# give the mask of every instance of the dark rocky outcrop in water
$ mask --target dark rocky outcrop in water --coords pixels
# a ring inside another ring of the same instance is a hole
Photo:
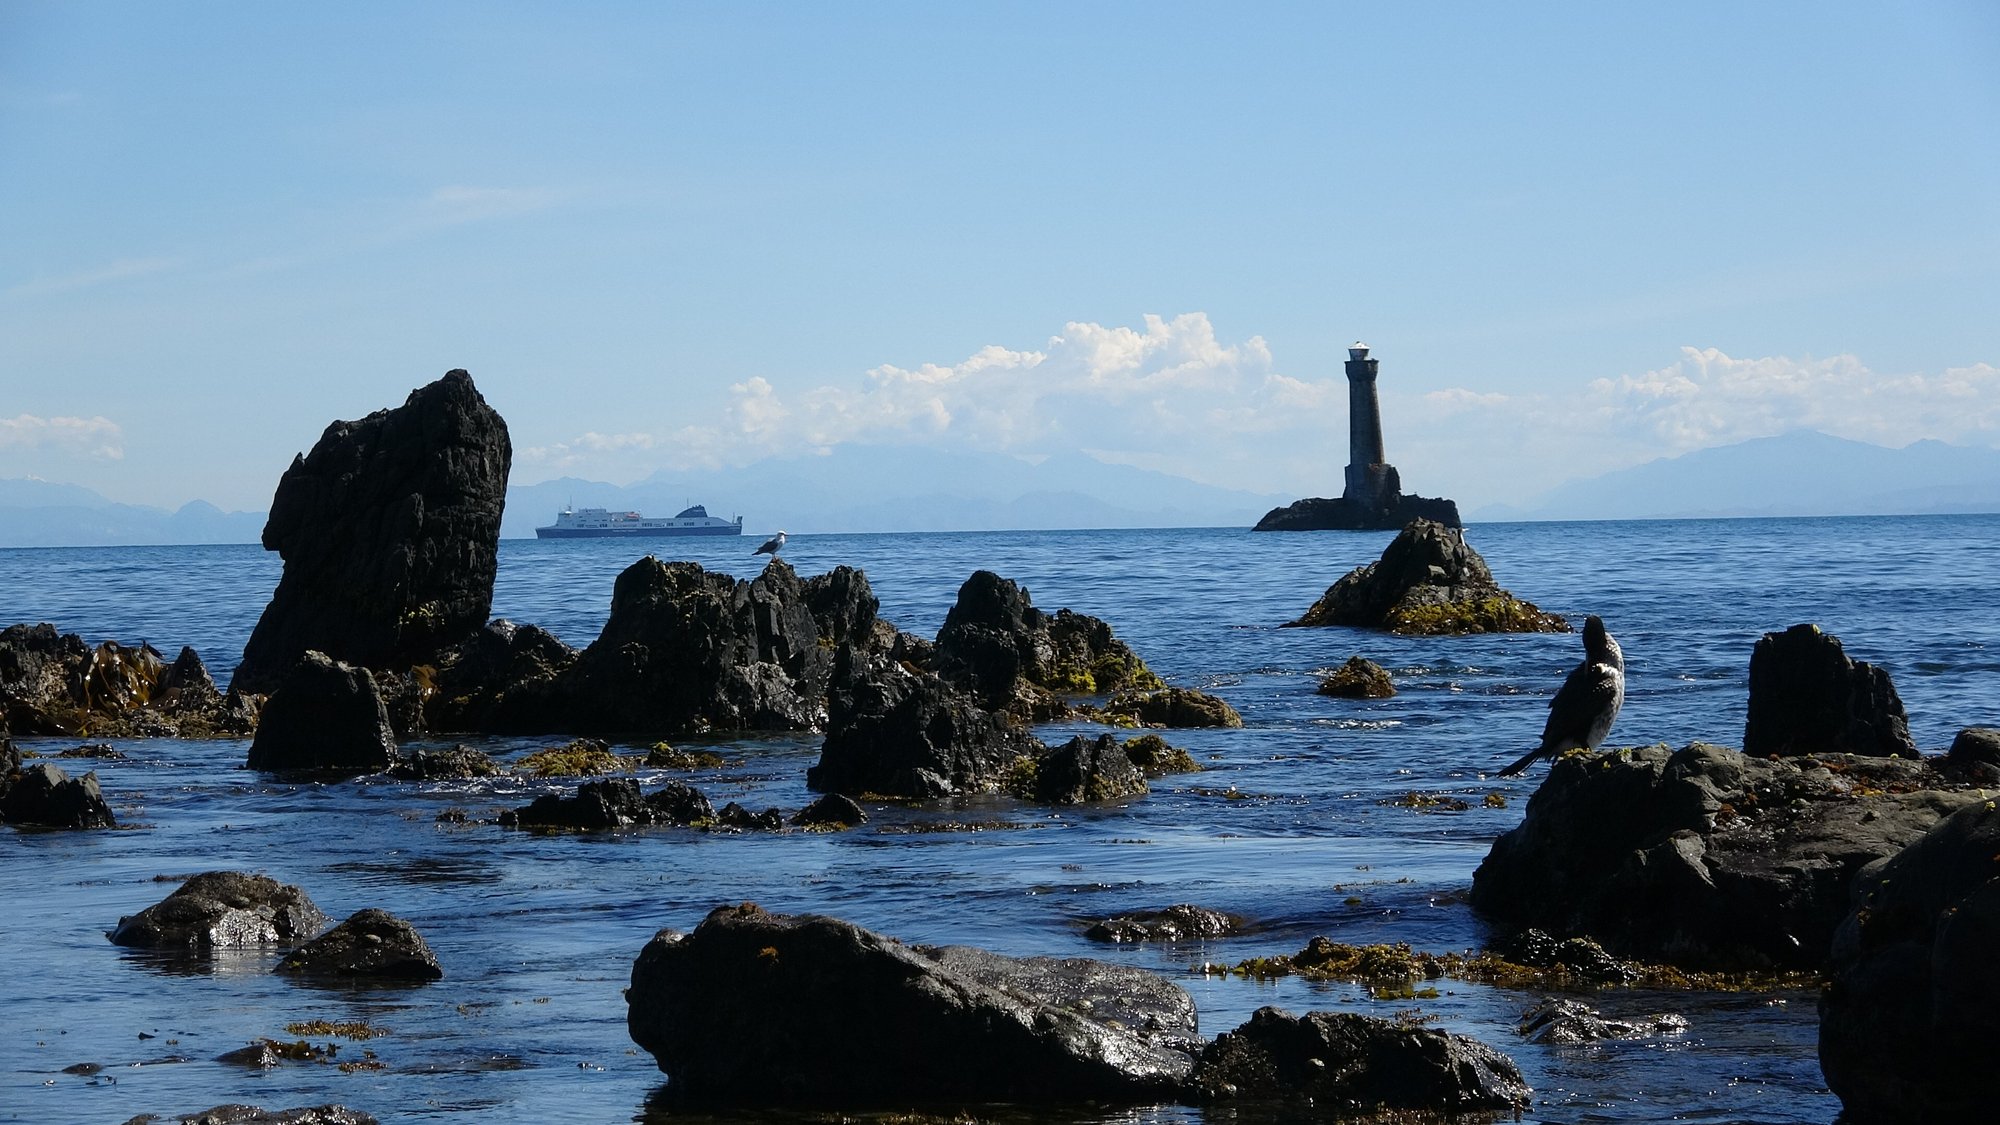
[[[269,691],[309,649],[367,668],[395,672],[423,663],[477,631],[487,621],[496,570],[499,529],[512,453],[505,421],[484,402],[466,371],[456,370],[412,392],[403,406],[331,424],[308,454],[297,457],[278,483],[263,536],[264,547],[282,554],[286,565],[280,583],[249,639],[233,683],[245,691]]]
[[[185,647],[171,665],[150,645],[127,646],[110,640],[91,647],[75,634],[59,634],[52,624],[15,625],[0,631],[0,724],[20,734],[108,737],[229,737],[246,735],[256,723],[255,705],[240,696],[221,697],[195,651]]]
[[[1051,616],[1033,606],[1027,589],[984,569],[966,580],[938,635],[930,667],[949,682],[972,693],[985,708],[1032,720],[1056,717],[1065,711],[1063,695],[1107,695],[1128,688],[1146,689],[1164,686],[1132,649],[1114,636],[1106,622],[1062,608]]]
[[[394,758],[396,744],[386,708],[370,671],[338,662],[319,652],[307,652],[267,700],[246,764],[249,769],[268,771],[321,770],[372,772],[388,769]]]
[[[1522,1015],[1519,1031],[1523,1037],[1533,1042],[1560,1045],[1573,1045],[1612,1039],[1631,1039],[1682,1034],[1690,1026],[1685,1017],[1669,1013],[1654,1014],[1637,1020],[1611,1019],[1581,1001],[1570,999],[1548,999]]]
[[[432,673],[428,692],[419,684],[421,722],[410,724],[432,730],[507,733],[568,732],[563,712],[563,678],[578,661],[579,652],[537,626],[496,619],[442,658]]]
[[[1339,668],[1323,677],[1317,689],[1318,694],[1347,698],[1375,699],[1392,697],[1396,694],[1390,674],[1377,663],[1357,655],[1351,658]]]
[[[1238,1029],[1222,1034],[1203,1051],[1192,1085],[1203,1100],[1276,1099],[1309,1103],[1314,1117],[1334,1118],[1391,1109],[1451,1114],[1518,1110],[1528,1106],[1531,1092],[1515,1064],[1500,1052],[1465,1036],[1352,1013],[1310,1012],[1300,1017],[1274,1007],[1263,1007]]]
[[[841,828],[857,826],[867,821],[866,813],[854,800],[836,793],[828,793],[794,814],[790,821],[794,825],[804,827],[829,828]]]
[[[1085,936],[1091,940],[1112,943],[1196,941],[1236,935],[1244,932],[1245,920],[1239,916],[1190,904],[1177,904],[1160,910],[1135,912],[1116,916],[1096,922],[1086,930]]]
[[[1545,612],[1499,587],[1482,557],[1466,543],[1463,530],[1429,520],[1415,520],[1401,531],[1376,562],[1354,569],[1335,583],[1293,626],[1351,626],[1417,635],[1499,632],[1568,632],[1571,628],[1562,616]]]
[[[186,950],[191,952],[272,944],[292,947],[318,934],[330,921],[301,888],[265,876],[229,871],[216,871],[195,875],[158,903],[134,915],[121,918],[110,940],[121,946]]]
[[[473,747],[462,744],[440,749],[420,749],[398,759],[386,772],[399,779],[420,781],[459,780],[496,776],[506,771],[487,754]]]
[[[1255,531],[1381,530],[1400,528],[1419,518],[1455,528],[1463,526],[1454,500],[1400,495],[1388,507],[1375,507],[1346,498],[1308,498],[1268,511],[1254,527]]]
[[[354,980],[422,982],[439,979],[444,975],[432,950],[410,923],[383,910],[370,908],[358,912],[325,933],[289,954],[273,971],[312,977],[326,977]]]
[[[1946,774],[1961,783],[1991,788],[2000,786],[2000,729],[1984,727],[1966,727],[1957,734],[1940,768]]]
[[[1170,1100],[1178,1094],[1198,1045],[1195,1007],[1185,991],[1149,972],[1086,960],[1015,959],[968,948],[909,946],[828,917],[773,915],[748,904],[715,910],[689,935],[662,930],[638,955],[627,994],[629,1032],[669,1077],[668,1094],[688,1103],[751,1106],[780,1104],[902,1107],[931,1101],[1143,1103]]]
[[[1023,800],[1052,805],[1070,805],[1102,802],[1143,795],[1149,790],[1143,774],[1114,736],[1107,734],[1092,739],[1077,735],[1065,743],[1017,760],[1009,779],[1008,790]]]
[[[0,821],[19,826],[75,830],[116,827],[116,819],[104,798],[94,771],[72,779],[56,765],[42,761],[22,768],[18,754],[10,743],[5,744],[5,760],[0,766]]]
[[[1699,969],[1815,969],[1824,964],[1834,929],[1848,908],[1848,888],[1857,870],[1914,842],[1952,810],[1985,799],[1978,791],[1954,790],[1928,762],[1843,755],[1764,759],[1698,742],[1676,752],[1662,745],[1607,753],[1571,752],[1555,759],[1550,774],[1530,800],[1522,824],[1499,838],[1475,874],[1471,902],[1489,918],[1564,935],[1590,934],[1615,953]]]
[[[1779,633],[1765,633],[1754,647],[1750,663],[1748,716],[1744,736],[1744,752],[1757,756],[1837,753],[1913,757],[1917,752],[1908,729],[1905,709],[1885,669],[1847,657],[1839,640],[1811,624],[1799,624]]]
[[[1105,703],[1101,710],[1104,716],[1140,725],[1170,728],[1239,728],[1243,726],[1242,716],[1225,701],[1207,693],[1192,689],[1170,687],[1152,690],[1120,692]]]
[[[215,1106],[197,1113],[164,1119],[148,1114],[132,1118],[124,1125],[380,1125],[377,1118],[365,1112],[334,1104],[278,1110],[267,1110],[253,1106],[233,1103]]]
[[[816,791],[930,799],[965,792],[995,791],[1003,785],[1018,758],[1041,751],[1041,744],[1012,718],[982,709],[972,696],[931,673],[914,671],[886,656],[868,656],[849,646],[840,650],[827,700],[828,730],[818,763],[807,772],[807,785]]]
[[[2000,1039],[2000,969],[1994,958],[2000,942],[2000,817],[1991,799],[1968,803],[1902,852],[1863,871],[1855,881],[1853,906],[1837,932],[1820,1002],[1819,1060],[1829,1087],[1844,1103],[1843,1123],[1989,1120],[1993,1111],[1990,1071],[1993,1044]]]
[[[583,783],[572,798],[547,793],[525,807],[503,813],[499,823],[508,827],[599,831],[652,824],[686,826],[713,821],[717,816],[709,800],[692,786],[672,781],[650,795],[642,795],[638,782],[628,777]]]

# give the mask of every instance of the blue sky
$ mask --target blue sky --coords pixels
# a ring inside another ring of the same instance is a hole
[[[1476,504],[1520,500],[1562,479],[1802,425],[1896,446],[1925,436],[1979,446],[2000,443],[2000,16],[1995,5],[972,5],[51,4],[0,4],[0,475],[77,482],[128,502],[264,507],[280,471],[331,422],[392,404],[450,367],[466,367],[513,429],[517,482],[568,474],[624,482],[663,466],[721,464],[848,441],[927,447],[958,444],[1034,456],[1071,448],[1233,487],[1302,495],[1337,491],[1345,452],[1344,346],[1363,336],[1381,359],[1389,454],[1412,489]]]

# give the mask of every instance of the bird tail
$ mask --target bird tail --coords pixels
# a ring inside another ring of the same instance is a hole
[[[1545,755],[1542,747],[1538,747],[1498,772],[1497,776],[1504,777],[1517,775],[1523,771],[1536,760]]]

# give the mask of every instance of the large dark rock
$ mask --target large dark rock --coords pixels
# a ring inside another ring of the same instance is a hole
[[[690,825],[714,820],[716,815],[709,800],[693,787],[680,782],[670,782],[651,795],[642,795],[638,782],[627,777],[583,783],[572,798],[546,793],[527,806],[501,814],[500,824],[509,827],[599,831],[646,825]]]
[[[1466,543],[1462,529],[1421,518],[1404,527],[1376,562],[1359,567],[1339,579],[1293,626],[1353,626],[1416,635],[1498,632],[1570,632],[1570,626],[1561,616],[1545,612],[1499,587],[1482,557]]]
[[[563,677],[577,663],[580,653],[536,625],[517,625],[503,618],[490,622],[476,634],[442,656],[430,679],[431,690],[422,696],[422,725],[428,730],[509,733],[565,732],[569,729]]]
[[[829,793],[816,800],[792,816],[789,822],[796,826],[825,829],[854,827],[866,822],[868,818],[864,810],[852,799],[838,793]]]
[[[1085,960],[1013,959],[969,948],[908,946],[830,917],[773,915],[748,904],[714,910],[690,936],[662,930],[638,955],[627,995],[629,1032],[670,1078],[668,1092],[688,1102],[756,1106],[779,1104],[885,1106],[962,1101],[1143,1103],[1172,1099],[1189,1071],[1197,1042],[1195,1005],[1183,989],[1142,970]]]
[[[53,625],[14,625],[0,632],[0,722],[23,734],[111,737],[220,737],[246,735],[254,724],[255,712],[236,699],[224,699],[214,688],[198,656],[188,647],[169,665],[150,644],[126,645],[107,640],[93,647],[74,634],[58,634]]]
[[[1414,520],[1423,519],[1454,528],[1462,526],[1455,501],[1449,499],[1399,495],[1387,506],[1372,505],[1345,497],[1302,499],[1267,512],[1254,527],[1255,531],[1377,530],[1391,530],[1404,527]]]
[[[243,690],[269,691],[309,649],[367,668],[399,672],[470,636],[487,621],[497,564],[498,536],[512,451],[506,424],[483,400],[466,371],[456,370],[412,392],[403,406],[330,425],[308,455],[297,457],[278,483],[262,538],[265,548],[281,553],[286,565],[279,586],[252,633],[233,682]]]
[[[158,903],[134,915],[122,917],[110,937],[114,945],[200,951],[271,944],[293,946],[318,934],[330,921],[300,888],[263,876],[230,871],[216,871],[195,875]]]
[[[6,776],[0,783],[0,821],[17,825],[61,829],[87,829],[116,827],[116,819],[104,798],[94,771],[73,779],[52,763],[40,762],[22,768],[10,742],[7,746]]]
[[[1263,1007],[1243,1026],[1221,1035],[1203,1051],[1192,1085],[1202,1099],[1309,1101],[1315,1116],[1337,1117],[1391,1110],[1423,1111],[1447,1114],[1517,1110],[1527,1107],[1531,1092],[1515,1064],[1500,1052],[1464,1036],[1357,1014],[1314,1011],[1300,1017],[1274,1007]]]
[[[430,981],[444,976],[435,955],[412,924],[385,911],[371,908],[359,911],[329,931],[290,953],[273,971],[312,977],[391,981]]]
[[[984,569],[966,580],[938,635],[930,667],[949,682],[972,692],[983,707],[1031,719],[1054,717],[1063,711],[1062,696],[1108,694],[1129,688],[1148,689],[1163,685],[1129,646],[1117,639],[1104,621],[1063,609],[1050,616],[1033,606],[1027,589]]]
[[[2000,1040],[2000,962],[2000,815],[1993,800],[1977,800],[1959,809],[1902,852],[1863,871],[1854,883],[1853,907],[1837,930],[1820,1004],[1819,1058],[1828,1085],[1844,1104],[1843,1123],[1989,1120],[1993,1112],[1990,1066],[1993,1043]]]
[[[395,740],[387,712],[373,676],[367,669],[336,662],[320,652],[307,652],[265,704],[246,767],[263,771],[330,770],[372,772],[387,769],[395,757]]]
[[[1009,786],[1010,792],[1023,799],[1051,805],[1068,805],[1103,802],[1145,794],[1149,790],[1143,774],[1115,737],[1106,733],[1092,740],[1079,735],[1060,745],[1017,761]]]
[[[1041,744],[1012,718],[980,708],[974,698],[931,673],[913,671],[885,656],[871,657],[849,646],[839,650],[834,681],[827,695],[828,727],[819,762],[807,772],[807,786],[817,791],[930,799],[959,793],[999,790],[1018,758],[1041,751]]]
[[[1750,663],[1748,716],[1744,736],[1744,752],[1757,756],[1838,753],[1914,757],[1917,752],[1909,732],[1904,707],[1885,669],[1848,658],[1839,639],[1824,633],[1815,625],[1800,623],[1780,633],[1766,633],[1754,646]]]
[[[1957,807],[1982,799],[1976,791],[1950,790],[1934,768],[1922,762],[1843,755],[1769,760],[1698,743],[1676,751],[1660,745],[1600,754],[1573,751],[1554,760],[1549,776],[1531,798],[1521,825],[1497,839],[1475,874],[1471,903],[1490,918],[1565,935],[1591,934],[1616,954],[1700,969],[1815,969],[1824,963],[1834,929],[1847,908],[1849,883],[1863,865],[1903,849]]]
[[[1967,727],[1958,732],[1940,768],[1953,779],[1968,784],[1991,788],[2000,786],[2000,729],[1985,727]]]

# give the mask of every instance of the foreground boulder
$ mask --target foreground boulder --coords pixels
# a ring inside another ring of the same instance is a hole
[[[1547,613],[1499,587],[1482,557],[1466,543],[1463,530],[1426,519],[1409,522],[1378,559],[1344,575],[1291,626],[1352,626],[1415,635],[1503,632],[1569,632],[1571,626],[1559,615]]]
[[[1983,787],[2000,787],[2000,729],[1988,727],[1967,727],[1958,732],[1940,768],[1957,782]]]
[[[1446,1113],[1495,1112],[1526,1108],[1531,1092],[1516,1065],[1503,1054],[1464,1036],[1362,1015],[1314,1011],[1300,1017],[1275,1007],[1263,1007],[1243,1026],[1221,1035],[1203,1051],[1192,1085],[1203,1100],[1282,1099],[1309,1102],[1315,1116],[1336,1117],[1390,1109]]]
[[[1754,646],[1750,663],[1748,715],[1744,735],[1744,753],[1757,756],[1837,753],[1913,757],[1918,753],[1909,732],[1904,707],[1885,669],[1847,657],[1839,639],[1821,631],[1816,625],[1800,624],[1779,633],[1765,633]]]
[[[338,662],[319,652],[307,652],[265,704],[246,765],[251,769],[267,771],[322,770],[373,772],[388,769],[395,756],[395,740],[389,716],[373,675],[366,669]]]
[[[972,692],[983,707],[1029,719],[1049,719],[1064,712],[1064,695],[1109,695],[1122,690],[1158,688],[1163,684],[1128,645],[1117,639],[1104,621],[1063,608],[1051,616],[1033,606],[1027,589],[991,571],[976,571],[964,584],[937,637],[931,667],[950,683]]]
[[[1820,1001],[1819,1059],[1828,1084],[1845,1106],[1842,1122],[1983,1121],[1992,1115],[1991,1046],[2000,1036],[2000,970],[1993,955],[2000,945],[2000,816],[1991,799],[1967,804],[1899,854],[1863,871],[1855,882],[1853,907],[1838,929]]]
[[[193,876],[163,900],[135,915],[122,917],[109,939],[120,946],[199,951],[271,944],[290,946],[302,943],[320,932],[330,921],[301,889],[265,876],[217,870]]]
[[[435,955],[410,923],[381,909],[363,909],[327,932],[290,953],[273,971],[282,973],[353,980],[420,981],[436,980],[444,976]]]
[[[627,994],[629,1032],[669,1077],[668,1092],[678,1100],[705,1104],[890,1105],[945,1101],[1145,1103],[1174,1099],[1191,1068],[1198,1043],[1194,1002],[1177,986],[1141,970],[1086,960],[1014,959],[968,948],[908,946],[830,917],[773,915],[746,903],[713,911],[690,935],[663,930],[639,953]]]
[[[94,771],[85,773],[81,778],[71,778],[59,767],[45,761],[22,768],[9,742],[5,747],[9,760],[0,766],[6,772],[0,779],[0,822],[23,826],[75,830],[116,827],[116,819],[104,798]]]
[[[1018,759],[1039,753],[1043,746],[1013,719],[981,708],[973,697],[932,673],[914,671],[886,656],[871,657],[849,646],[840,650],[832,686],[827,694],[828,730],[819,762],[807,772],[807,785],[815,791],[933,799],[959,793],[996,791],[1004,785]]]
[[[456,370],[411,393],[403,406],[331,424],[308,454],[297,457],[278,483],[262,538],[265,549],[279,552],[286,565],[279,585],[247,643],[232,684],[246,691],[269,691],[309,649],[366,668],[401,671],[472,635],[485,623],[490,609],[511,446],[506,424],[483,400],[466,371]]]
[[[1530,799],[1522,824],[1498,839],[1475,873],[1471,902],[1482,914],[1519,927],[1538,927],[1559,936],[1589,934],[1614,953],[1698,969],[1816,969],[1825,962],[1834,929],[1848,908],[1848,885],[1865,864],[1899,852],[1959,806],[1985,799],[1979,792],[1953,788],[1925,762],[1842,755],[1761,760],[1729,749],[1697,743],[1676,752],[1662,745],[1601,754],[1574,750],[1554,760],[1549,776]]]

